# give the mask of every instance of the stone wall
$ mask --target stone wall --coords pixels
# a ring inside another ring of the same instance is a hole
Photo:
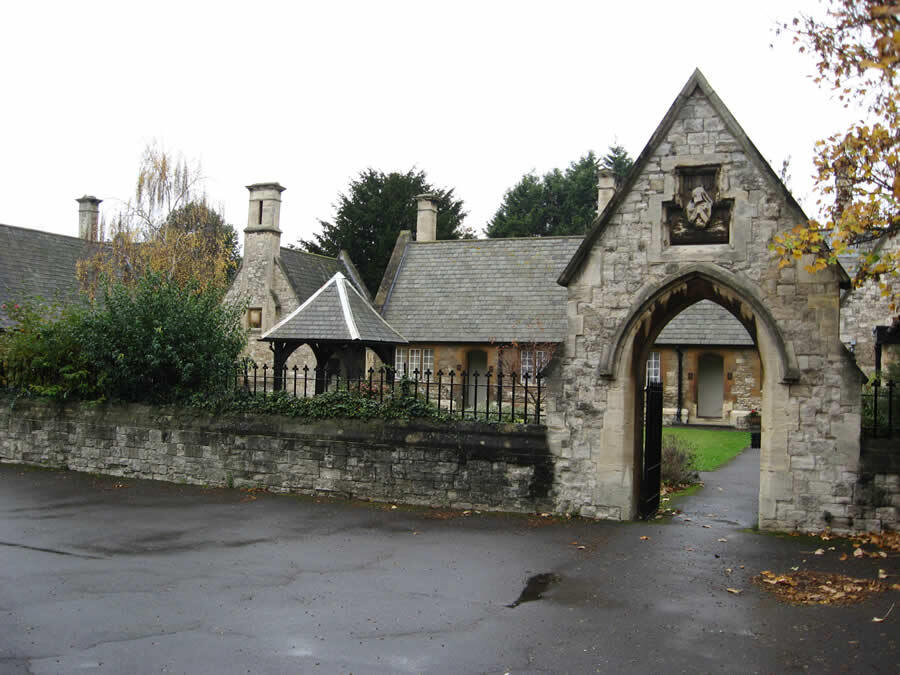
[[[120,406],[59,405],[19,400],[14,405],[0,404],[0,461],[29,464],[121,476],[215,486],[262,487],[274,492],[316,495],[322,494],[445,507],[529,512],[552,510],[549,496],[555,473],[542,426],[458,423],[451,426],[422,423],[336,420],[308,423],[282,417],[214,416],[191,410],[134,405]]]
[[[846,291],[841,301],[841,338],[844,343],[852,346],[857,363],[869,375],[873,375],[875,368],[875,361],[873,329],[877,326],[889,326],[898,312],[891,312],[889,299],[883,297],[878,283],[868,280],[862,287]],[[882,355],[882,367],[886,372],[892,363],[900,362],[900,350],[886,345]],[[900,246],[900,237],[884,242],[883,251],[888,252],[896,251]]]

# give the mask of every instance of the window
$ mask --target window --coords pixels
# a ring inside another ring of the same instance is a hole
[[[261,328],[262,318],[262,308],[248,308],[248,327],[252,329],[257,329]]]
[[[396,372],[402,375],[404,374],[411,379],[415,378],[418,369],[418,379],[425,379],[425,370],[431,370],[433,375],[434,353],[433,349],[410,348],[404,347],[397,347],[395,353],[395,368]]]
[[[661,382],[660,352],[651,352],[647,361],[646,378],[647,383],[651,382],[656,383]]]
[[[520,352],[521,373],[520,374],[523,384],[526,380],[526,373],[528,377],[528,382],[532,384],[536,383],[535,378],[545,366],[545,352],[541,351],[523,351]]]

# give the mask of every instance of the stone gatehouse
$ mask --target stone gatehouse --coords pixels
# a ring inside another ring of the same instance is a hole
[[[806,220],[806,216],[699,71],[695,71],[650,139],[622,188],[612,197],[558,280],[568,289],[568,337],[552,368],[557,390],[548,418],[551,451],[555,452],[558,509],[595,517],[626,519],[636,516],[642,456],[643,420],[642,389],[647,358],[662,328],[685,308],[700,300],[714,300],[740,320],[757,346],[760,360],[763,419],[758,523],[765,529],[808,529],[857,526],[861,511],[852,503],[860,456],[861,373],[840,339],[840,295],[848,277],[839,266],[811,276],[803,270],[804,261],[781,269],[768,247],[774,235]]]

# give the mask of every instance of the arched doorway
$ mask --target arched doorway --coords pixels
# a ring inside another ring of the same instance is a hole
[[[711,265],[698,264],[639,295],[625,320],[621,322],[601,370],[608,368],[610,407],[621,407],[622,415],[608,418],[603,430],[606,438],[620,437],[630,452],[627,471],[632,497],[631,519],[637,515],[640,502],[644,444],[644,389],[646,378],[646,363],[657,337],[668,322],[689,306],[701,300],[712,300],[726,309],[743,324],[758,349],[761,363],[761,397],[764,414],[760,466],[759,516],[774,517],[775,501],[770,489],[780,478],[789,464],[785,419],[789,384],[797,378],[797,372],[777,324],[754,291],[728,273]]]

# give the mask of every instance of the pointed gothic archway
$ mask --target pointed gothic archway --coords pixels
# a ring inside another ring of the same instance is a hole
[[[701,300],[710,300],[722,306],[737,318],[752,337],[760,355],[762,380],[761,386],[763,410],[772,413],[764,416],[760,469],[759,517],[763,518],[774,517],[775,499],[769,490],[784,474],[789,462],[786,446],[787,439],[779,428],[775,412],[786,403],[790,384],[796,380],[797,372],[777,324],[752,287],[733,275],[714,265],[698,263],[641,292],[618,329],[609,360],[615,366],[603,374],[610,382],[610,396],[619,400],[622,407],[621,426],[617,430],[615,420],[610,420],[609,433],[622,435],[624,448],[631,448],[632,515],[636,514],[642,489],[641,482],[643,455],[644,424],[643,391],[645,362],[656,339],[668,322],[692,304]]]

